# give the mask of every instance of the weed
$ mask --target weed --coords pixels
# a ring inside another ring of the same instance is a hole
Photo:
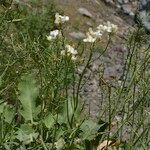
[[[87,36],[79,47],[71,46],[63,34],[64,23],[70,20],[68,16],[62,16],[55,12],[54,4],[50,3],[48,8],[42,1],[20,4],[20,3],[13,4],[12,1],[1,1],[0,24],[0,149],[11,149],[22,150],[26,149],[45,150],[51,149],[64,150],[77,150],[112,149],[142,149],[147,150],[149,147],[149,118],[150,113],[148,109],[150,104],[149,101],[150,96],[149,93],[150,89],[149,82],[149,61],[150,57],[149,48],[149,37],[144,33],[142,29],[138,29],[130,35],[127,45],[128,51],[122,80],[113,82],[117,83],[115,84],[104,80],[102,71],[101,69],[100,80],[104,82],[98,86],[105,95],[105,100],[99,113],[99,119],[96,123],[90,119],[88,115],[84,116],[84,103],[80,96],[81,89],[85,81],[84,77],[87,69],[95,60],[93,57],[94,49],[98,40],[102,39],[104,34],[108,35],[108,42],[103,51],[99,53],[98,60],[106,52],[117,29],[117,26],[109,22],[99,26],[94,32],[91,28],[87,33]],[[77,70],[80,65],[84,65],[83,71],[77,76]],[[125,134],[124,130],[128,132],[128,139],[124,140]],[[85,60],[80,60],[85,52],[87,56]],[[47,33],[51,31],[49,36]],[[113,126],[115,119],[117,120]],[[80,53],[79,49],[82,49]]]

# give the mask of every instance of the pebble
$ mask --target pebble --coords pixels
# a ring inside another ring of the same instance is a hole
[[[94,18],[92,14],[85,8],[81,7],[83,8],[79,8],[78,11],[79,13],[85,16],[90,18]]]
[[[134,12],[133,14],[131,5],[127,4],[123,4],[122,7],[122,9],[124,13],[125,14],[130,16],[134,16]]]
[[[72,32],[68,34],[73,38],[80,40],[84,39],[86,37],[84,33],[80,32]]]

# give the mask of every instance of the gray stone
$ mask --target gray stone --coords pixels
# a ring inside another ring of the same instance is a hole
[[[80,32],[72,32],[68,34],[73,38],[81,40],[85,38],[86,37],[84,33]]]
[[[104,71],[104,79],[108,79],[106,80],[112,79],[117,77],[117,73],[116,72],[115,67],[113,67],[109,66],[111,67],[106,67]]]
[[[90,27],[92,27],[93,26],[91,22],[86,22],[86,24]]]
[[[150,33],[150,0],[140,0],[139,5],[139,16],[142,22],[147,33]]]
[[[125,5],[122,5],[122,9],[124,13],[130,16],[134,16],[134,13],[132,11],[131,5],[127,4],[123,4]]]
[[[94,18],[92,14],[85,8],[81,7],[83,8],[79,8],[78,11],[79,13],[85,16],[90,18]]]

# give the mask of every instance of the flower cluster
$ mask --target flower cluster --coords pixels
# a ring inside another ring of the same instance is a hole
[[[48,36],[46,36],[48,41],[50,41],[57,38],[61,33],[59,30],[53,30],[53,32],[52,30]]]
[[[54,23],[58,25],[61,24],[65,23],[65,22],[69,21],[69,17],[67,16],[62,16],[58,13],[56,13],[55,16],[55,22]],[[48,41],[50,41],[56,39],[60,34],[61,36],[61,31],[57,30],[53,30],[53,32],[52,30],[48,36],[46,36]]]
[[[92,28],[89,28],[89,30],[86,34],[86,38],[82,40],[84,41],[82,42],[87,42],[92,43],[96,41],[96,39],[100,39],[105,32],[110,33],[115,33],[118,29],[117,25],[115,25],[109,22],[109,21],[105,24],[107,25],[103,25],[101,24],[98,26],[96,31],[93,31]]]
[[[101,38],[105,32],[109,33],[113,33],[117,31],[118,28],[117,25],[115,25],[109,22],[109,21],[104,25],[100,24],[96,29],[94,32],[92,28],[89,28],[89,30],[86,34],[86,38],[82,40],[84,41],[83,42],[93,43],[94,42],[98,39],[102,39]],[[76,50],[71,46],[67,44],[65,47],[65,50],[62,50],[61,53],[62,56],[71,56],[72,61],[73,60],[75,60],[78,58],[76,57],[78,53],[77,50]],[[56,13],[55,16],[55,23],[56,25],[60,25],[68,21],[69,21],[69,17],[67,16],[62,16],[58,13]],[[51,41],[55,39],[61,35],[61,31],[59,30],[55,30],[50,32],[49,36],[47,36],[47,40]]]
[[[97,28],[99,30],[103,32],[105,32],[105,31],[109,33],[113,33],[117,31],[118,29],[117,25],[113,24],[108,21],[107,21],[106,25],[104,25],[100,24]]]
[[[84,42],[88,42],[92,43],[96,41],[97,38],[101,38],[102,34],[100,31],[101,30],[93,31],[92,28],[89,28],[89,32],[86,33],[86,36],[88,36],[84,39],[83,40]]]
[[[56,13],[55,16],[55,22],[54,23],[58,25],[61,24],[65,23],[65,22],[69,21],[69,17],[67,16],[62,16],[58,13]]]
[[[65,50],[62,50],[61,53],[62,56],[71,56],[72,61],[73,60],[76,60],[77,59],[76,55],[78,54],[77,50],[76,50],[71,46],[68,44],[65,46]],[[59,25],[64,23],[68,21],[69,21],[69,17],[67,16],[62,16],[58,13],[56,13],[55,16],[55,24]],[[54,30],[50,32],[49,36],[46,36],[48,41],[51,41],[55,39],[61,35],[61,31],[59,30]]]
[[[64,47],[67,49],[61,51],[61,55],[64,56],[71,56],[71,58],[72,60],[76,60],[77,59],[76,55],[78,54],[77,49],[76,51],[73,47],[68,44]]]

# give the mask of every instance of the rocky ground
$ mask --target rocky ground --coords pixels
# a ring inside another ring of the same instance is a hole
[[[137,1],[121,0],[114,1],[112,0],[55,0],[58,9],[63,12],[70,17],[70,21],[71,23],[67,25],[66,30],[66,34],[70,39],[77,40],[81,40],[84,38],[85,34],[89,27],[94,27],[104,22],[109,21],[119,26],[119,31],[104,56],[100,59],[96,59],[99,54],[96,50],[93,57],[96,61],[88,69],[86,73],[85,78],[88,80],[84,86],[81,93],[81,97],[86,100],[87,107],[86,107],[90,114],[93,119],[99,116],[98,111],[102,107],[104,98],[103,93],[104,91],[99,87],[100,80],[99,75],[100,75],[99,71],[99,67],[103,66],[104,71],[103,74],[103,79],[107,81],[115,80],[121,80],[123,71],[124,61],[125,56],[127,52],[127,48],[125,46],[125,39],[130,30],[132,30],[134,25],[134,21],[133,21],[135,10],[136,12]],[[83,66],[79,67],[79,72],[82,70]]]
[[[130,2],[127,0],[120,0],[116,1],[110,0],[54,0],[54,1],[60,10],[70,17],[70,26],[68,26],[68,31],[70,36],[74,38],[79,39],[84,37],[84,33],[89,27],[93,27],[99,24],[109,20],[113,23],[118,25],[120,30],[119,35],[120,36],[124,36],[121,34],[126,33],[126,32],[133,24],[133,19],[137,6],[137,1],[134,1]]]

